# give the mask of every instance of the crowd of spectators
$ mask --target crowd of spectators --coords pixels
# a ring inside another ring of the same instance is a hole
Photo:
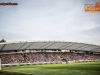
[[[34,52],[32,53],[18,53],[4,54],[0,55],[2,61],[1,62],[2,64],[6,64],[19,63],[23,63],[28,62],[32,63],[37,62],[52,62],[50,63],[55,62],[58,63],[56,62],[68,61],[72,61],[87,60],[100,60],[100,54],[92,54],[80,53],[66,52]]]

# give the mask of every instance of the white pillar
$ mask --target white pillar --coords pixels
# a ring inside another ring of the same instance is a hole
[[[1,57],[0,59],[0,71],[1,69]]]

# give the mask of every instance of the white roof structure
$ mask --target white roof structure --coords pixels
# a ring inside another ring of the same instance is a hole
[[[42,50],[40,49],[47,50],[72,50],[87,51],[96,52],[100,52],[100,46],[98,45],[87,44],[83,43],[71,42],[57,41],[36,41],[32,42],[20,42],[6,43],[0,43],[0,51],[5,51],[20,50]]]

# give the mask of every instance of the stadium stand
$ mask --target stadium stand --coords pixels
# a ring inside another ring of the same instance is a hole
[[[77,62],[84,61],[100,61],[100,54],[90,54],[80,53],[66,52],[36,52],[34,53],[24,53],[25,56],[23,57],[24,56],[20,53],[6,54],[2,54],[1,57],[2,62],[0,63],[5,64],[11,64],[18,63],[16,64],[25,63],[32,63],[37,64],[41,63],[41,64],[50,62],[48,63],[62,63],[62,62],[67,60],[68,61],[73,61]]]
[[[0,55],[2,66],[9,65],[17,65],[34,64],[47,64],[57,63],[70,62],[68,63],[75,62],[83,62],[96,61],[100,61],[100,46],[96,45],[88,44],[81,43],[71,42],[61,42],[55,41],[57,42],[53,41],[42,42],[38,41],[40,42],[27,42],[11,43],[1,43],[0,46]]]

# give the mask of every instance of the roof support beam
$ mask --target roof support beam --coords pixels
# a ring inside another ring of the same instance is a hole
[[[100,48],[100,47],[97,48],[90,50],[93,51]]]
[[[39,48],[40,49],[41,49],[47,45],[48,44],[50,43],[46,43],[46,44]]]
[[[66,47],[65,48],[69,47],[77,43],[74,43]]]
[[[86,48],[87,47],[91,45],[86,45],[85,43],[85,46],[77,48],[78,49]]]
[[[25,42],[25,44],[21,46],[18,50],[19,50],[28,42]]]
[[[84,44],[81,46],[74,49],[77,50],[79,48],[86,46],[86,44]]]
[[[72,42],[70,42],[66,44],[65,45],[58,48],[59,49],[63,48],[65,46],[70,44]]]
[[[51,46],[57,42],[53,42],[53,43],[44,48],[45,49],[49,47],[50,46]]]
[[[24,49],[26,49],[31,46],[34,42],[33,42]]]
[[[1,49],[1,51],[2,51],[6,44],[5,43]]]

